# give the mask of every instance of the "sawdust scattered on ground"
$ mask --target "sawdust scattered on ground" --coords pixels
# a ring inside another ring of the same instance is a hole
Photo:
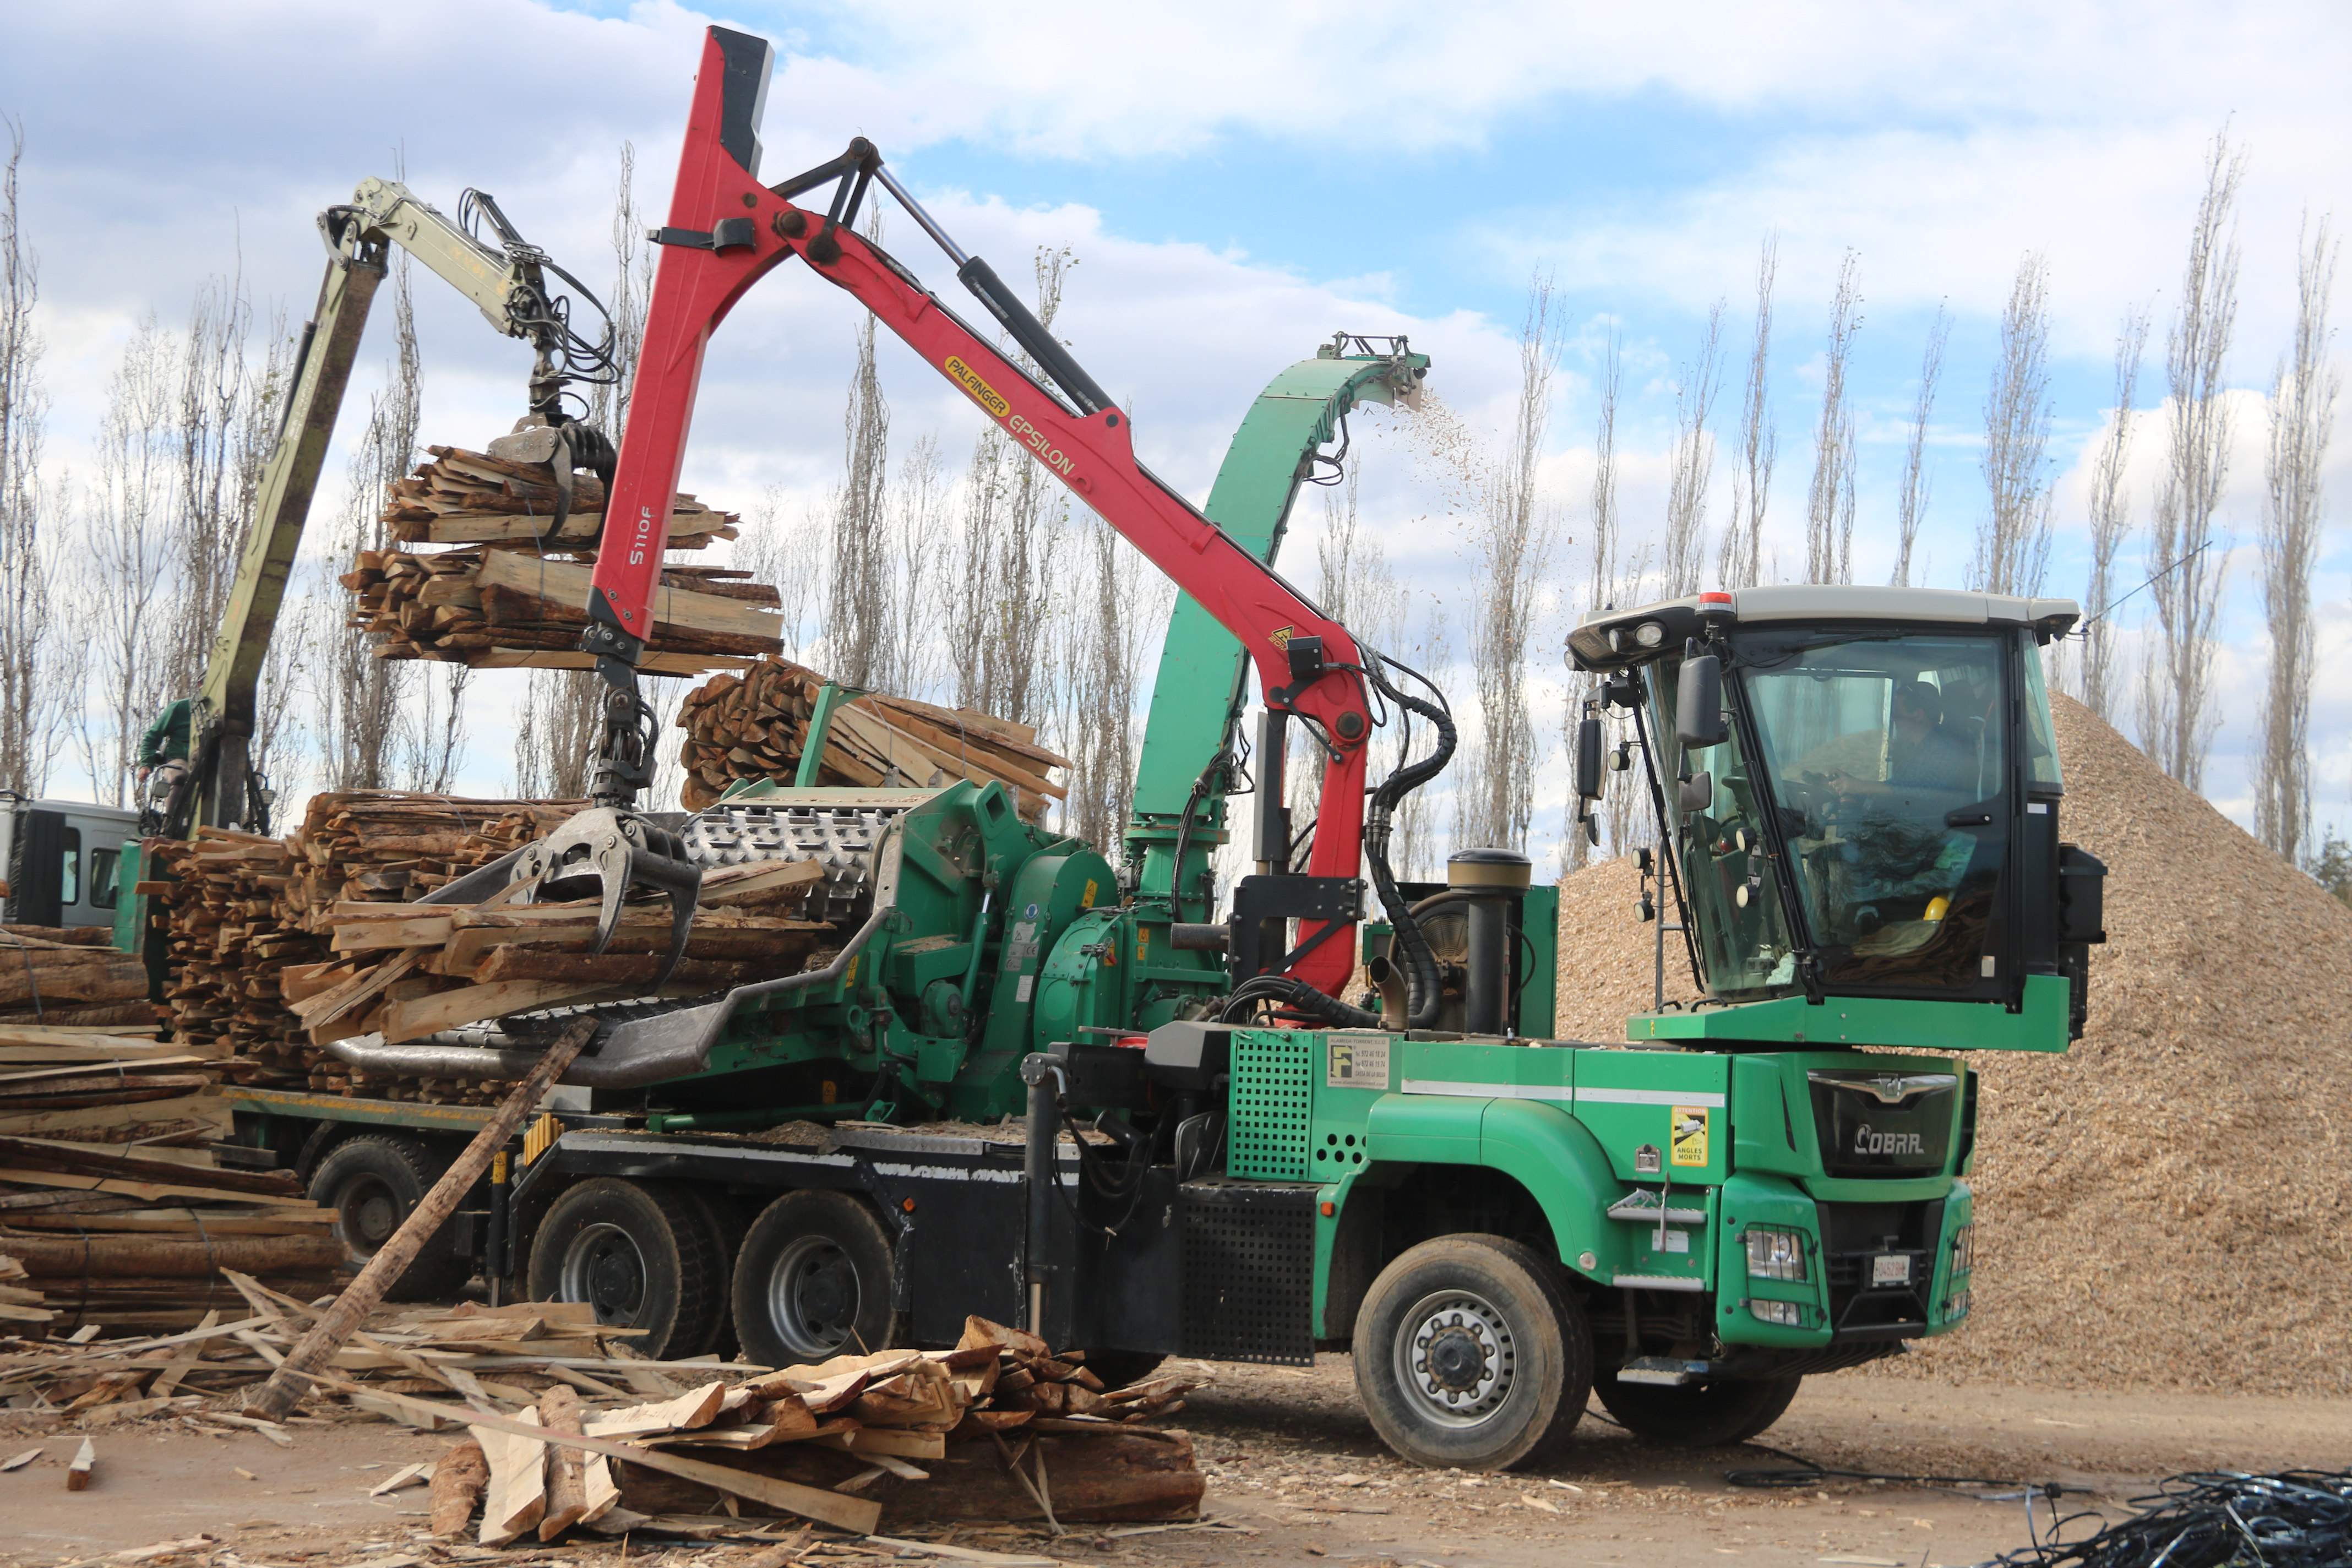
[[[2230,1388],[2278,1394],[2352,1392],[2352,914],[2078,704],[2053,698],[2066,789],[2061,832],[2106,862],[2106,946],[2094,950],[2089,1031],[2064,1057],[1978,1053],[1985,1087],[1975,1172],[1979,1246],[1971,1324],[1885,1369],[2086,1387]],[[1632,918],[1638,882],[1629,859],[1581,871],[1563,887],[1558,1033],[1569,1038],[1622,1039],[1623,1016],[1651,1001],[1654,931]],[[1693,994],[1687,965],[1668,947],[1667,995]]]

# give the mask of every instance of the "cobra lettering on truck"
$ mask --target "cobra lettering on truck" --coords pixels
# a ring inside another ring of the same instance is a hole
[[[1926,1151],[1922,1135],[1916,1131],[1875,1133],[1866,1122],[1858,1126],[1853,1152],[1857,1154],[1924,1154]]]

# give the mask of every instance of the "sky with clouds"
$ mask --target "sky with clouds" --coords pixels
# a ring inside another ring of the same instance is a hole
[[[2158,405],[2162,343],[2209,142],[2223,127],[2250,158],[2238,218],[2242,298],[2227,379],[2242,392],[2222,522],[2233,542],[2219,677],[2226,716],[2206,785],[2224,809],[2250,817],[2245,762],[2264,664],[2256,559],[2266,386],[2291,331],[2297,233],[2306,213],[2352,221],[2352,12],[2337,5],[1621,5],[1202,1],[1184,7],[753,5],[708,14],[677,5],[411,0],[398,6],[232,0],[194,7],[91,1],[14,11],[0,30],[0,108],[25,124],[24,230],[40,254],[53,465],[82,461],[116,354],[143,312],[174,323],[206,278],[231,271],[299,323],[318,288],[317,211],[393,164],[446,211],[467,184],[490,190],[530,237],[596,282],[605,277],[616,149],[635,144],[645,205],[664,200],[703,26],[714,20],[774,39],[779,62],[763,130],[769,178],[816,163],[863,133],[967,247],[1017,279],[1036,246],[1068,245],[1079,257],[1059,331],[1134,418],[1145,460],[1197,500],[1255,388],[1335,330],[1409,332],[1463,428],[1499,438],[1515,382],[1514,334],[1531,273],[1550,273],[1571,324],[1543,472],[1564,534],[1548,605],[1574,602],[1590,476],[1598,351],[1612,330],[1624,342],[1625,516],[1637,540],[1660,527],[1677,375],[1717,299],[1734,359],[1748,327],[1758,243],[1775,235],[1780,260],[1769,398],[1780,437],[1766,545],[1782,575],[1799,569],[1829,297],[1842,258],[1857,253],[1864,304],[1853,374],[1861,438],[1856,577],[1883,581],[1893,558],[1893,501],[1923,338],[1939,305],[1954,318],[1933,437],[1927,578],[1958,586],[1986,500],[1978,457],[2000,310],[2022,254],[2049,259],[2056,542],[2048,591],[2080,595],[2089,454],[2111,412],[2111,345],[2125,311],[2152,306],[2158,322],[2137,405]],[[854,322],[839,296],[782,272],[745,300],[713,345],[685,488],[740,509],[769,486],[814,499],[835,480]],[[1364,508],[1404,578],[1440,598],[1467,596],[1470,559],[1442,440],[1385,415],[1360,422]],[[428,440],[486,440],[516,413],[527,354],[427,279],[418,288]],[[979,431],[975,410],[895,344],[881,364],[898,442],[934,431],[953,466]],[[2352,826],[2352,685],[2322,678],[2314,719],[2317,817]],[[2352,653],[2352,552],[2332,528],[2318,574],[2322,665]],[[468,787],[502,787],[512,683],[479,689]],[[2132,493],[2143,509],[2156,489],[2158,420],[2143,421]],[[902,221],[891,244],[940,288],[953,281]],[[2342,518],[2352,463],[2341,440],[2331,457],[2330,520]],[[1539,837],[1557,832],[1563,779],[1548,765]],[[383,377],[383,337],[363,351],[358,398]],[[1529,631],[1549,674],[1566,621]],[[1717,527],[1730,506],[1727,450],[1710,498]],[[1739,393],[1732,367],[1717,425],[1727,447]]]

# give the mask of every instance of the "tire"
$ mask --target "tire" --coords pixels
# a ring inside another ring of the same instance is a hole
[[[314,1168],[308,1189],[311,1200],[336,1212],[333,1232],[355,1264],[363,1266],[405,1220],[448,1164],[420,1140],[372,1134],[347,1138],[331,1147]],[[454,1297],[474,1274],[474,1259],[456,1250],[446,1224],[387,1289],[387,1299],[401,1300],[440,1300]]]
[[[871,1207],[847,1194],[829,1191],[801,1191],[776,1199],[752,1222],[735,1263],[732,1304],[736,1331],[745,1355],[756,1363],[779,1367],[820,1362],[835,1354],[872,1352],[892,1348],[902,1340],[895,1307],[896,1267],[891,1239]]]
[[[1789,1407],[1802,1383],[1801,1376],[1715,1381],[1696,1385],[1677,1386],[1621,1383],[1612,1373],[1595,1377],[1593,1389],[1611,1415],[1634,1435],[1651,1443],[1677,1447],[1713,1447],[1742,1443],[1770,1427]]]
[[[632,1347],[655,1359],[678,1359],[708,1352],[717,1340],[724,1310],[725,1268],[705,1209],[688,1192],[670,1184],[605,1177],[582,1182],[557,1197],[537,1227],[530,1247],[528,1286],[532,1300],[593,1302],[600,1323],[648,1330]]]
[[[1152,1374],[1168,1358],[1165,1353],[1112,1350],[1086,1352],[1083,1363],[1101,1380],[1106,1390],[1116,1390],[1141,1381]]]
[[[719,1192],[691,1186],[685,1189],[702,1213],[714,1241],[720,1276],[717,1290],[722,1314],[712,1345],[723,1363],[739,1359],[741,1344],[734,1328],[731,1308],[732,1270],[753,1214],[747,1203]]]
[[[1406,1250],[1382,1270],[1363,1300],[1353,1331],[1355,1377],[1359,1396],[1378,1434],[1399,1456],[1423,1467],[1496,1471],[1544,1457],[1566,1441],[1584,1409],[1592,1376],[1591,1340],[1580,1310],[1562,1288],[1556,1267],[1522,1244],[1487,1234],[1436,1237]],[[1434,1345],[1440,1364],[1430,1366]]]

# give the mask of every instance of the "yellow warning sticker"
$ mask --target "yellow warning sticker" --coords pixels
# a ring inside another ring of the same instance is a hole
[[[1286,653],[1288,644],[1297,634],[1295,626],[1286,625],[1276,628],[1268,633],[1268,640],[1279,650]]]
[[[943,367],[947,374],[967,392],[982,407],[997,418],[1005,418],[1011,412],[1011,404],[959,356],[951,354],[946,360]]]
[[[1705,1108],[1675,1106],[1671,1108],[1669,1141],[1671,1164],[1679,1167],[1704,1167],[1709,1163],[1709,1110]]]
[[[1150,928],[1147,926],[1139,926],[1137,931],[1137,938],[1135,957],[1138,963],[1147,963],[1150,939]]]
[[[1098,886],[1097,880],[1089,879],[1085,884],[1081,903],[1081,910],[1091,910],[1094,906],[1098,891]]]

